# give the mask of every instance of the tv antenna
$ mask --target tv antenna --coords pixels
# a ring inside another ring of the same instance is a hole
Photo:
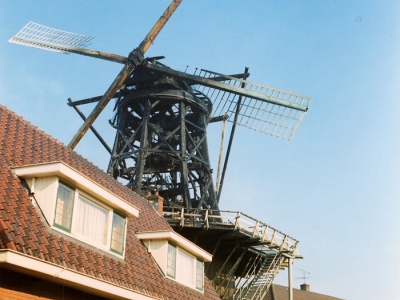
[[[306,284],[306,279],[311,278],[311,277],[306,275],[306,274],[310,275],[311,273],[306,271],[299,268],[297,269],[300,270],[303,274],[303,276],[302,277],[298,277],[295,279],[303,279],[304,282],[302,283]]]

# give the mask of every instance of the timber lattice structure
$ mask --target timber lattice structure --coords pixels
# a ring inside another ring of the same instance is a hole
[[[297,249],[298,241],[266,224],[239,212],[219,211],[219,203],[227,164],[236,124],[274,136],[290,140],[293,136],[308,109],[310,97],[248,81],[248,67],[243,74],[226,75],[197,68],[193,75],[173,69],[159,62],[162,56],[146,58],[145,53],[183,0],[173,0],[140,44],[131,51],[127,57],[101,51],[86,49],[92,38],[84,35],[67,32],[30,22],[12,38],[10,42],[51,51],[84,55],[123,64],[121,70],[103,95],[77,101],[68,100],[84,121],[68,145],[73,150],[90,128],[111,155],[107,172],[116,179],[122,179],[128,187],[143,196],[156,190],[159,195],[153,195],[159,210],[175,230],[204,249],[213,254],[213,261],[206,267],[206,273],[222,299],[263,299],[278,271],[287,267],[289,260],[300,257]],[[207,139],[207,127],[210,122],[227,121],[233,122],[221,179],[217,176],[217,194],[213,184],[212,170],[209,158]],[[92,126],[112,98],[116,99],[115,114],[110,123],[116,130],[114,145],[111,149]],[[76,106],[89,103],[98,103],[86,118]],[[164,202],[160,204],[160,197]]]
[[[163,216],[175,230],[204,249],[213,254],[213,261],[205,267],[206,275],[212,282],[221,299],[263,299],[278,272],[288,267],[289,258],[301,258],[298,249],[298,241],[290,236],[264,223],[241,212],[225,211],[199,210],[179,208],[164,207]]]

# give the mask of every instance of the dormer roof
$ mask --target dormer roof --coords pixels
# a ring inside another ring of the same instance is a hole
[[[210,282],[205,279],[204,294],[166,278],[160,271],[151,255],[139,239],[135,236],[135,232],[167,232],[173,231],[168,222],[158,215],[149,202],[114,179],[89,161],[6,108],[0,105],[0,192],[2,196],[0,200],[0,268],[4,267],[42,278],[49,278],[53,281],[58,281],[75,288],[106,297],[121,299],[143,299],[219,299]],[[136,216],[135,210],[130,211],[126,239],[126,249],[124,259],[120,259],[55,232],[45,221],[32,201],[24,177],[16,171],[29,165],[62,164],[78,173],[84,178],[88,178],[118,199],[137,209],[140,215]]]

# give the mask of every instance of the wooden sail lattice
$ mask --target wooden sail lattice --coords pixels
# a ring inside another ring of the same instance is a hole
[[[93,37],[81,34],[73,33],[52,28],[33,22],[29,22],[14,36],[8,41],[13,43],[50,51],[57,52],[65,54],[69,54],[70,50],[74,48],[80,49],[89,46]]]
[[[236,122],[239,125],[264,133],[289,140],[292,138],[306,111],[311,100],[310,97],[278,89],[234,77],[229,76],[206,70],[199,70],[197,76],[209,79],[216,79],[229,85],[234,87],[241,88],[249,92],[249,96],[242,96],[241,105]],[[203,94],[212,100],[213,106],[213,117],[222,116],[220,115],[229,114],[229,121],[233,122],[234,117],[237,107],[238,100],[240,96],[233,92],[225,91],[202,85],[197,85],[196,89]],[[266,96],[270,98],[270,102],[257,99],[251,96],[252,93]],[[295,104],[296,108],[285,106],[285,104]]]

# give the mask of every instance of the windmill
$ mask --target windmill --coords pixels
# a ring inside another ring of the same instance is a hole
[[[84,135],[111,99],[116,99],[115,114],[110,123],[117,131],[113,147],[108,149],[111,155],[108,170],[109,174],[126,182],[126,185],[141,195],[155,188],[164,199],[164,205],[182,206],[186,208],[209,208],[217,210],[225,172],[223,172],[218,191],[214,187],[208,151],[206,128],[209,123],[224,119],[243,126],[276,136],[291,139],[306,110],[311,98],[297,94],[246,81],[247,70],[242,74],[229,76],[205,70],[199,70],[193,75],[171,69],[159,61],[164,57],[145,58],[144,54],[182,0],[174,0],[142,42],[127,57],[103,52],[85,49],[92,38],[84,35],[71,33],[51,28],[31,22],[26,25],[10,42],[57,52],[82,54],[123,64],[123,68],[104,95],[79,101],[70,101],[69,105],[75,107],[84,103],[98,102],[96,106],[72,139],[68,146],[73,149]]]
[[[266,134],[291,140],[311,101],[309,97],[248,81],[248,68],[239,74],[227,75],[197,68],[193,75],[175,70],[161,63],[163,56],[146,58],[145,53],[182,0],[173,0],[142,42],[127,57],[104,52],[86,49],[92,40],[89,36],[67,32],[30,22],[12,38],[10,42],[62,53],[74,53],[124,64],[123,68],[107,90],[104,95],[77,101],[69,99],[69,103],[83,118],[84,122],[68,145],[72,150],[90,128],[110,153],[110,159],[107,171],[111,176],[122,181],[131,189],[142,195],[155,190],[164,200],[164,209],[171,213],[178,207],[183,213],[190,212],[191,226],[183,228],[187,223],[183,215],[175,225],[176,218],[168,219],[172,227],[181,229],[180,233],[214,255],[212,264],[206,268],[207,274],[223,300],[237,295],[236,299],[258,299],[265,294],[278,271],[290,265],[288,259],[298,256],[297,249],[298,241],[266,224],[247,217],[240,213],[233,217],[236,223],[221,221],[219,202],[236,125],[240,125]],[[218,167],[216,190],[214,186],[207,141],[207,124],[219,121],[233,123],[221,175]],[[109,122],[116,131],[113,147],[109,147],[93,127],[93,123],[111,99],[115,99],[114,115]],[[98,103],[87,118],[79,110],[77,106],[88,103]],[[240,227],[238,222],[245,219],[254,226]]]

